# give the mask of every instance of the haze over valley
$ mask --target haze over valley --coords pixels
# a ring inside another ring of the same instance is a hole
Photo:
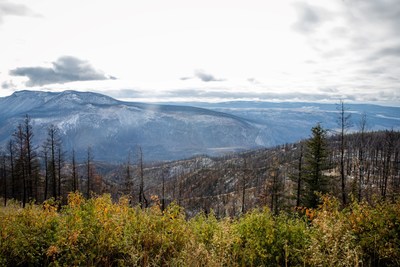
[[[0,145],[5,146],[13,134],[17,126],[27,114],[31,117],[34,134],[33,142],[39,147],[46,140],[48,128],[54,124],[59,130],[64,150],[69,153],[75,150],[79,159],[85,158],[87,148],[91,147],[95,161],[122,162],[139,146],[143,149],[144,157],[147,162],[183,159],[198,155],[221,156],[241,151],[269,147],[296,142],[309,137],[311,128],[320,121],[333,135],[338,128],[337,119],[338,115],[337,104],[296,103],[244,102],[204,103],[187,103],[198,106],[155,104],[149,104],[119,101],[110,97],[96,93],[71,91],[60,92],[20,91],[8,97],[0,98],[0,107],[3,111],[0,116]],[[400,129],[400,108],[371,105],[348,105],[354,122],[350,131],[358,131],[357,123],[365,111],[368,121],[368,130]]]

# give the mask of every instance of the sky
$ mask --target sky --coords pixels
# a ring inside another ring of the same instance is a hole
[[[317,0],[313,1],[231,0],[112,0],[0,0],[0,96],[7,96],[18,90],[40,90],[51,91],[74,90],[100,92],[119,99],[150,102],[221,101],[244,100],[271,101],[300,101],[336,103],[341,100],[351,103],[370,103],[400,107],[400,0]]]

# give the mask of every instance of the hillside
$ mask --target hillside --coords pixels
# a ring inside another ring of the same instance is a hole
[[[136,146],[141,146],[146,156],[146,161],[180,159],[198,154],[219,155],[224,153],[257,147],[259,130],[247,120],[229,114],[193,107],[122,102],[100,94],[69,91],[59,93],[26,91],[19,91],[8,97],[0,99],[0,145],[4,146],[26,114],[30,116],[35,136],[34,141],[36,146],[41,146],[46,138],[48,127],[52,124],[59,128],[64,150],[70,152],[75,149],[78,158],[83,159],[88,147],[92,147],[94,158],[99,161],[106,161],[121,162]]]
[[[122,194],[132,195],[132,203],[150,204],[151,196],[159,196],[166,204],[175,201],[185,207],[189,215],[205,210],[214,209],[219,216],[234,216],[256,206],[267,205],[275,212],[305,203],[306,192],[312,186],[306,178],[311,171],[300,170],[305,161],[308,140],[265,148],[261,145],[267,141],[272,142],[273,136],[280,133],[285,138],[278,127],[269,127],[258,120],[256,115],[253,121],[231,114],[188,106],[162,105],[122,102],[100,94],[67,91],[60,93],[21,91],[0,100],[1,115],[0,136],[2,141],[1,166],[1,190],[5,198],[21,199],[24,205],[32,199],[42,201],[51,197],[65,200],[68,192],[79,190],[89,197],[91,193],[110,192],[115,199]],[[328,138],[324,166],[320,175],[326,182],[322,191],[341,197],[343,202],[353,197],[370,201],[374,195],[395,198],[400,191],[399,166],[399,133],[394,126],[391,130],[371,132],[369,126],[361,133],[348,134],[341,143],[335,130],[327,129]],[[302,134],[302,128],[297,125],[308,119],[312,120],[324,118],[324,114],[338,115],[337,108],[323,111],[311,109],[308,117],[303,115],[295,104],[287,105],[295,108],[302,119],[294,126],[289,119],[287,129],[292,129],[295,134]],[[385,127],[396,121],[396,108],[375,107],[375,117],[391,117],[385,121]],[[354,124],[346,130],[350,133],[356,129]],[[271,117],[280,117],[272,112]],[[270,134],[264,133],[268,127]],[[237,112],[245,110],[238,107]]]
[[[95,160],[117,163],[122,161],[139,146],[143,149],[145,162],[176,160],[199,155],[220,156],[235,152],[264,147],[271,147],[308,138],[310,129],[318,122],[323,122],[325,127],[334,132],[337,128],[338,111],[335,104],[299,103],[244,102],[209,103],[151,104],[120,101],[98,93],[69,91],[60,92],[18,91],[11,96],[0,98],[0,146],[4,147],[26,114],[30,116],[34,134],[33,141],[36,147],[41,147],[46,137],[48,127],[52,124],[58,127],[64,150],[71,156],[73,148],[79,161],[85,160],[87,149],[90,145]],[[367,128],[371,131],[390,129],[400,130],[400,108],[371,105],[353,105],[345,105],[352,117],[351,131],[358,131],[360,118],[364,112],[367,116]]]
[[[300,142],[267,149],[262,149],[215,158],[207,157],[196,157],[191,159],[149,166],[144,171],[144,179],[147,196],[156,195],[165,199],[166,203],[174,201],[185,207],[190,216],[202,210],[209,212],[212,208],[218,216],[234,216],[252,208],[266,205],[276,212],[280,210],[292,209],[296,204],[296,185],[299,174],[299,164],[300,158],[304,168],[304,159],[299,156],[304,154],[307,146],[305,142]],[[400,132],[392,131],[380,131],[365,133],[355,133],[346,136],[345,165],[346,187],[346,195],[353,198],[372,202],[375,196],[396,199],[400,194]],[[329,180],[329,192],[339,198],[341,194],[340,181],[340,143],[337,136],[330,136],[328,140],[328,159],[329,164],[324,172]],[[125,188],[126,180],[125,169],[126,165],[119,167],[119,172],[112,171],[106,175],[113,183],[114,195],[122,192],[115,189],[121,187]],[[132,173],[133,185],[138,184],[138,175],[136,166],[132,165]],[[133,188],[131,194],[137,196],[137,188]],[[364,157],[359,158],[362,152]],[[244,209],[243,206],[243,193],[244,195]]]

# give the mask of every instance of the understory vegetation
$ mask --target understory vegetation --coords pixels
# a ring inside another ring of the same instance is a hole
[[[132,207],[128,197],[122,197],[116,202],[107,194],[86,199],[79,193],[71,193],[68,197],[68,203],[63,206],[51,199],[39,205],[31,203],[22,208],[20,204],[9,201],[6,206],[0,208],[0,266],[7,266],[400,266],[400,200],[377,200],[375,204],[353,201],[343,210],[338,199],[325,195],[319,195],[321,205],[314,209],[298,208],[288,212],[272,213],[269,208],[256,208],[236,217],[217,218],[212,211],[208,214],[200,213],[190,219],[186,218],[184,210],[173,202],[163,211],[157,197],[153,197],[153,206],[142,209],[138,206]]]

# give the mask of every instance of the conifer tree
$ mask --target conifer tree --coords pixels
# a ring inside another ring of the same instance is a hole
[[[305,172],[304,176],[305,180],[305,196],[304,203],[309,207],[315,208],[318,204],[318,192],[323,193],[328,193],[328,181],[327,177],[323,174],[323,170],[327,169],[327,152],[326,135],[326,131],[319,123],[311,129],[312,133],[312,137],[308,140],[307,145],[305,156],[305,164],[304,168]]]

